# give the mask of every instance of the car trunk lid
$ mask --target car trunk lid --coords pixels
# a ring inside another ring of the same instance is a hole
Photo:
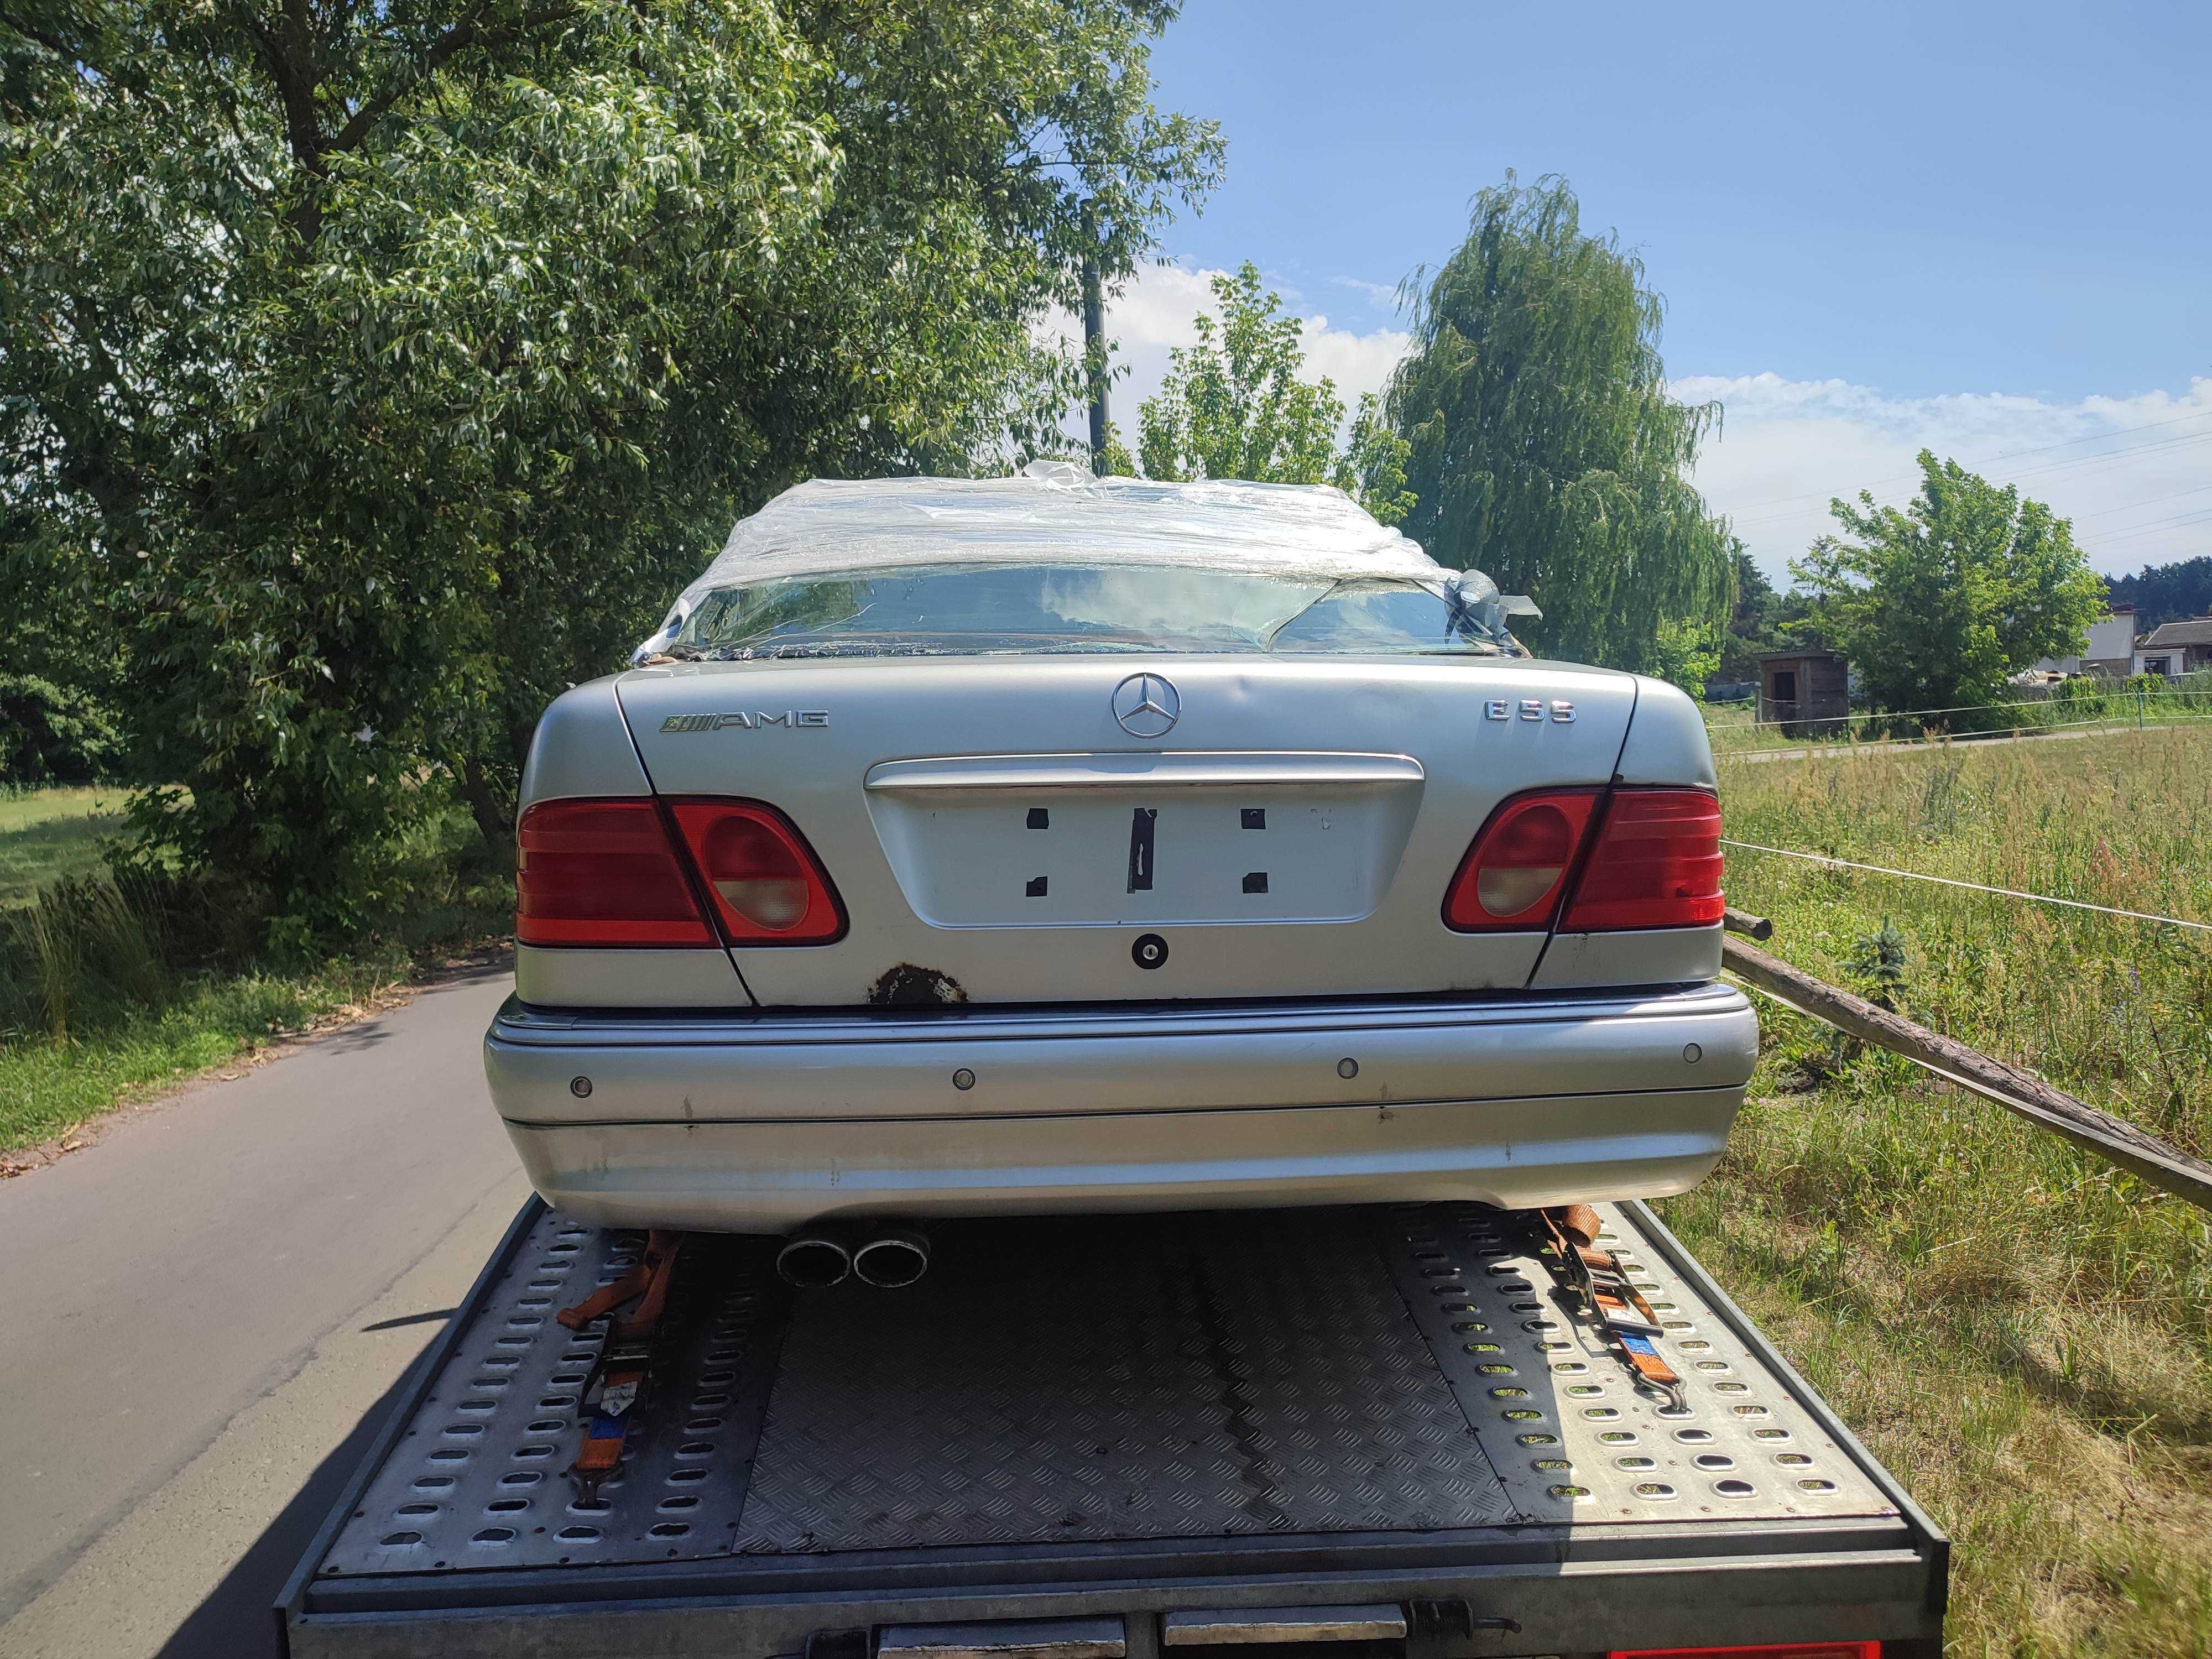
[[[1519,988],[1541,955],[1543,932],[1458,934],[1442,924],[1443,896],[1471,839],[1498,802],[1528,787],[1605,784],[1612,776],[1636,698],[1631,677],[1569,665],[1495,659],[1091,655],[691,663],[634,672],[618,683],[623,708],[654,789],[664,795],[740,797],[773,805],[804,834],[840,891],[850,927],[829,945],[743,945],[732,952],[754,998],[772,1006],[967,1001],[1028,1002],[1412,993]]]

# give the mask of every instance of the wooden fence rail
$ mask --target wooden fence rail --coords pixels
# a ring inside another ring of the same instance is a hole
[[[1729,972],[1776,1000],[1876,1046],[1886,1048],[2124,1168],[2148,1183],[2212,1212],[2212,1167],[2156,1136],[2056,1089],[2024,1069],[1993,1058],[1844,990],[1827,984],[1753,945],[1729,938],[1723,942],[1723,964]],[[1768,920],[1731,909],[1725,920],[1729,931],[1764,939],[1773,931]]]

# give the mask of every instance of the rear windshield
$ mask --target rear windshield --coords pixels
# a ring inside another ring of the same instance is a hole
[[[1342,580],[1166,566],[1081,566],[993,563],[789,578],[712,590],[695,607],[664,651],[672,658],[702,659],[837,656],[1150,652],[1498,654],[1514,651],[1492,586],[1478,574],[1428,584],[1402,580]]]

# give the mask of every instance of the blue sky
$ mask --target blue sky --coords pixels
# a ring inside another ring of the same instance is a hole
[[[1316,361],[1352,390],[1378,383],[1403,343],[1387,289],[1463,236],[1469,195],[1505,174],[1565,173],[1580,195],[1586,227],[1617,228],[1668,302],[1664,356],[1684,395],[1723,400],[1729,424],[1698,479],[1774,568],[1821,527],[1826,495],[1893,479],[1909,495],[1912,451],[1927,441],[2077,514],[2077,534],[2107,569],[2212,550],[2212,5],[1966,6],[1325,4],[1316,0],[1191,0],[1154,54],[1161,102],[1221,120],[1230,144],[1225,185],[1167,236],[1180,271],[1147,274],[1115,311],[1131,380],[1117,413],[1127,427],[1210,270],[1253,258],[1310,322]]]

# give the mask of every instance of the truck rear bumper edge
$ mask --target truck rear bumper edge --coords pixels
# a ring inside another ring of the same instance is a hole
[[[1195,1605],[1230,1607],[1294,1595],[1298,1601],[1464,1599],[1477,1615],[1511,1617],[1519,1632],[1484,1632],[1466,1653],[1599,1654],[1626,1641],[1699,1646],[1830,1639],[1926,1640],[1942,1629],[1927,1607],[1930,1561],[1911,1547],[1528,1562],[1481,1561],[1479,1547],[1449,1565],[1360,1568],[1318,1562],[1279,1575],[1257,1560],[1215,1576],[1180,1572],[1125,1582],[1103,1561],[1088,1585],[985,1583],[930,1592],[878,1588],[750,1593],[733,1581],[710,1586],[708,1574],[663,1574],[658,1597],[636,1576],[611,1603],[598,1598],[614,1585],[574,1583],[575,1574],[537,1573],[534,1584],[501,1587],[544,1599],[498,1604],[498,1591],[487,1581],[469,1592],[456,1585],[447,1610],[425,1608],[421,1585],[381,1587],[370,1580],[317,1589],[290,1626],[291,1659],[499,1659],[520,1650],[562,1658],[626,1653],[762,1659],[800,1651],[813,1631],[921,1623],[1122,1616],[1139,1632],[1163,1613]]]

